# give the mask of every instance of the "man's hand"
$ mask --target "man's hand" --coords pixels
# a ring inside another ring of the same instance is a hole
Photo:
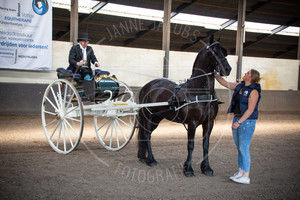
[[[96,61],[94,65],[97,67],[100,67],[100,64],[97,62]]]
[[[76,63],[77,66],[82,66],[84,63],[84,61],[82,60]]]

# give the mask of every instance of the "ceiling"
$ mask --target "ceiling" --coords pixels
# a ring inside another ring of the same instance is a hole
[[[155,49],[162,49],[162,26],[159,22],[154,21],[92,13],[91,15],[79,13],[79,32],[88,32],[91,44],[111,45]],[[283,27],[290,26],[300,27],[300,0],[247,0],[246,21],[281,25],[279,29]],[[235,54],[236,36],[236,31],[229,30],[225,29],[219,30],[208,29],[204,27],[178,24],[171,23],[171,30],[170,49],[174,51],[178,51],[197,52],[203,45],[202,41],[207,42],[210,35],[214,33],[215,37],[220,39],[223,46],[228,49],[228,54]],[[274,58],[297,59],[299,37],[274,34],[269,34],[246,32],[244,47],[244,56],[267,57]],[[172,12],[177,13],[183,13],[222,18],[236,20],[238,8],[238,0],[172,0]],[[70,11],[66,9],[53,8],[53,40],[66,41],[70,41]],[[112,3],[152,9],[163,10],[163,0],[153,0],[149,1],[135,0],[111,0],[107,3]]]

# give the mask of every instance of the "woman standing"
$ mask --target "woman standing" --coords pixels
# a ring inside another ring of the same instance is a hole
[[[234,113],[232,128],[233,138],[235,142],[238,152],[238,165],[239,169],[230,179],[235,182],[245,184],[250,184],[250,180],[249,176],[250,166],[251,159],[250,158],[249,148],[252,136],[254,132],[256,123],[256,119],[258,119],[258,104],[260,100],[261,94],[261,88],[259,83],[260,79],[260,73],[256,70],[252,69],[245,74],[241,83],[237,83],[229,82],[224,79],[218,75],[215,76],[216,80],[223,86],[230,89],[234,90],[230,106],[227,113]]]

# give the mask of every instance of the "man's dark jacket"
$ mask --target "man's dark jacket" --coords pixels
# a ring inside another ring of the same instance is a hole
[[[79,44],[78,44],[74,46],[73,46],[70,51],[69,54],[69,67],[66,69],[74,71],[72,72],[75,73],[80,73],[81,70],[80,69],[76,69],[79,67],[75,65],[77,64],[76,63],[82,60],[83,60],[83,56],[82,49],[81,49]],[[94,54],[92,47],[88,46],[86,47],[87,59],[87,63],[90,70],[88,71],[91,71],[91,63],[93,64],[96,62],[98,62]]]

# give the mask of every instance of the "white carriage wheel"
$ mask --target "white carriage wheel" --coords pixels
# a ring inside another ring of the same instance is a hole
[[[117,151],[123,148],[128,144],[134,133],[136,125],[136,117],[137,111],[122,109],[116,110],[106,110],[100,115],[102,116],[96,115],[94,117],[94,122],[96,134],[99,141],[106,149],[113,151]],[[123,82],[119,82],[120,89],[119,94],[125,94],[111,101],[119,105],[124,105],[124,107],[129,103],[134,103],[134,99],[132,90]]]
[[[58,153],[67,154],[74,150],[79,143],[82,136],[83,129],[84,125],[84,120],[83,107],[81,99],[75,87],[68,81],[63,79],[60,79],[53,82],[47,87],[43,97],[41,109],[42,122],[45,134],[48,141],[51,147]]]

